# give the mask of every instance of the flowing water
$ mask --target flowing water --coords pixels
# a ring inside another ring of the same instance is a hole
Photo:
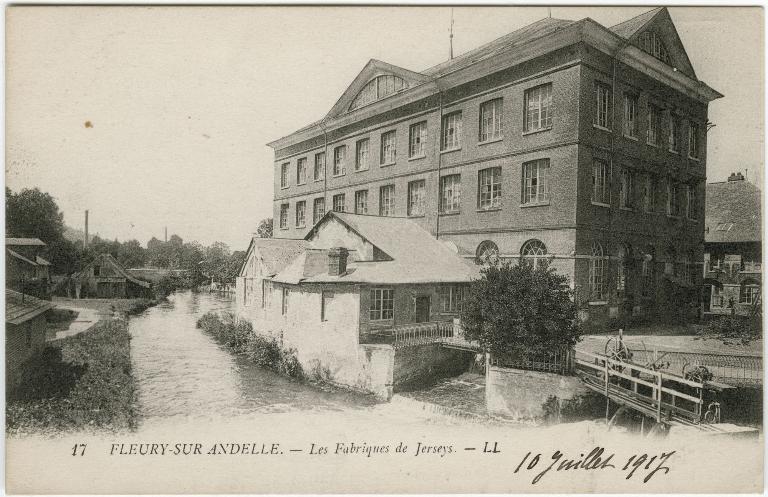
[[[369,397],[338,390],[323,390],[315,386],[298,382],[251,364],[246,358],[234,354],[195,326],[197,320],[208,311],[234,311],[234,301],[214,294],[183,292],[172,294],[166,301],[130,319],[132,359],[139,392],[138,399],[140,414],[144,420],[180,416],[193,418],[208,417],[229,417],[244,414],[313,410],[318,411],[341,411],[370,408],[373,403]]]

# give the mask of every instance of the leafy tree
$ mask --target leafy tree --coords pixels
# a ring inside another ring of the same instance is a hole
[[[257,237],[262,238],[273,238],[273,218],[266,218],[261,220],[258,226],[256,233]]]
[[[120,264],[127,268],[136,268],[145,267],[147,260],[147,255],[146,251],[138,240],[133,239],[123,242],[119,245],[117,259]]]
[[[536,355],[554,351],[564,346],[569,348],[579,341],[580,335],[577,319],[577,308],[572,298],[572,291],[568,286],[567,276],[559,275],[545,262],[540,262],[535,270],[531,263],[492,265],[483,269],[481,278],[472,283],[462,303],[461,321],[467,338],[478,341],[487,350],[496,356],[515,355]]]

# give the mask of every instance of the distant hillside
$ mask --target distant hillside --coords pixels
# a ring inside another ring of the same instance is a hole
[[[84,237],[84,231],[80,229],[69,227],[71,226],[65,226],[64,235],[65,238],[73,242],[78,241],[83,241]],[[89,237],[98,236],[98,233],[89,233]]]

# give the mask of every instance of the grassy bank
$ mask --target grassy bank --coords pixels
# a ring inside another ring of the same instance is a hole
[[[219,341],[235,352],[244,354],[258,366],[267,369],[295,378],[304,378],[304,372],[297,358],[293,349],[285,349],[273,338],[265,337],[255,333],[250,323],[239,319],[232,313],[225,313],[221,316],[212,312],[208,312],[197,321],[197,327],[212,335]]]
[[[101,314],[110,314],[115,311],[128,314],[137,314],[158,303],[158,299],[137,298],[131,299],[74,299],[62,297],[54,297],[52,300],[54,304],[67,307],[94,309]]]
[[[135,428],[137,414],[134,402],[136,387],[131,371],[130,350],[130,338],[126,321],[101,321],[87,332],[55,342],[24,364],[21,383],[8,394],[6,426],[8,433],[17,433],[88,429],[92,428],[118,431]]]

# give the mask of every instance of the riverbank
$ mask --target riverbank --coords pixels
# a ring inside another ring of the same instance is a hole
[[[135,404],[136,387],[131,364],[130,337],[126,320],[103,320],[94,325],[90,332],[50,342],[48,347],[24,365],[21,383],[9,393],[6,414],[6,429],[8,434],[42,433],[60,433],[64,431],[98,429],[117,431],[135,428],[137,415]]]
[[[111,316],[116,312],[131,315],[137,314],[158,303],[159,299],[138,298],[128,299],[75,299],[63,297],[53,297],[52,302],[59,307],[69,309],[84,308],[94,310],[103,317]]]

